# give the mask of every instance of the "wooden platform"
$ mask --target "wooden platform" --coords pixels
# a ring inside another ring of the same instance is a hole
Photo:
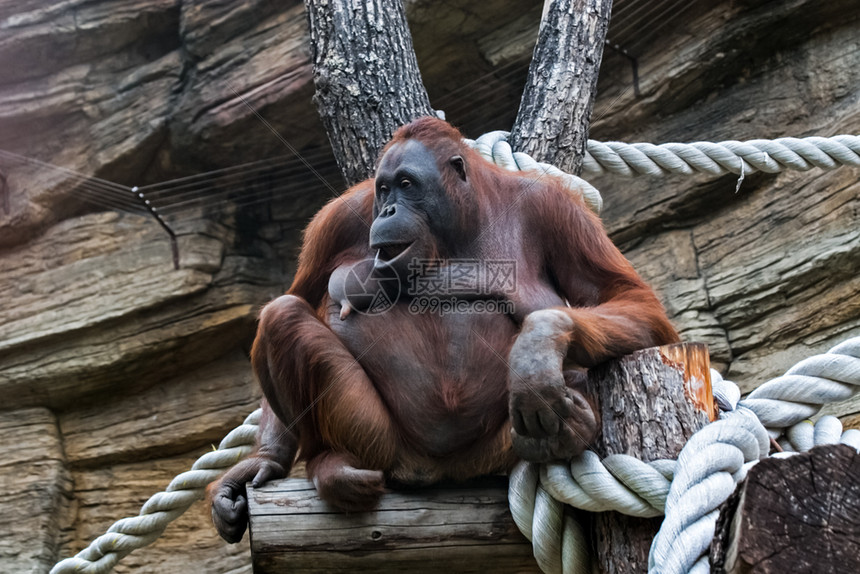
[[[312,483],[301,479],[287,479],[273,482],[256,489],[248,488],[251,542],[255,573],[390,572],[427,572],[476,573],[539,572],[529,541],[520,534],[511,517],[507,502],[508,478],[500,476],[486,478],[463,485],[442,485],[412,490],[401,490],[385,494],[377,511],[345,515],[319,499]]]

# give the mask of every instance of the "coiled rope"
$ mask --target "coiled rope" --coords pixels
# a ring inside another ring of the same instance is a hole
[[[512,475],[509,499],[515,522],[526,537],[533,542],[537,561],[544,572],[572,572],[588,560],[587,545],[581,526],[563,512],[563,503],[594,511],[627,508],[636,516],[657,516],[667,509],[667,494],[674,485],[675,461],[655,461],[648,464],[619,454],[601,461],[588,451],[568,466],[519,464]],[[844,165],[860,167],[860,136],[843,135],[830,138],[782,138],[775,140],[728,141],[717,144],[708,142],[655,144],[588,141],[582,172],[587,175],[609,173],[627,176],[705,173],[716,176],[728,173],[775,172],[785,169],[806,170],[816,167],[831,169]],[[103,574],[110,571],[122,557],[157,540],[168,524],[204,495],[205,486],[252,451],[260,414],[259,408],[248,416],[243,424],[229,433],[216,450],[199,458],[189,471],[176,477],[165,490],[152,496],[142,508],[139,516],[121,519],[74,557],[63,560],[52,567],[50,574],[86,573]],[[764,384],[744,402],[754,413],[757,407],[771,435],[780,435],[780,429],[789,429],[782,444],[806,448],[821,436],[832,438],[836,424],[830,421],[827,431],[808,430],[808,424],[794,424],[818,412],[808,400],[792,402],[792,397],[813,398],[803,384],[809,377],[838,383],[814,392],[819,399],[836,400],[847,392],[854,394],[859,383],[828,379],[826,375],[809,374],[817,369],[855,369],[854,365],[824,363],[799,363],[788,386]],[[603,206],[599,191],[584,180],[511,149],[507,141],[510,132],[496,131],[468,141],[483,157],[510,170],[535,171],[560,178],[597,214]],[[701,518],[683,532],[708,532],[709,519]],[[848,431],[848,442],[860,449],[860,431]]]
[[[118,561],[134,550],[149,545],[159,537],[169,523],[179,517],[196,501],[202,498],[206,487],[226,470],[250,454],[254,446],[261,410],[257,409],[248,416],[242,424],[231,431],[220,443],[217,450],[204,454],[192,466],[190,470],[175,477],[164,491],[155,494],[144,504],[138,516],[120,519],[109,527],[106,534],[100,536],[75,556],[61,561],[50,570],[50,574],[101,574],[111,571]]]
[[[576,176],[564,172],[556,167],[546,163],[538,162],[526,154],[519,152],[514,152],[508,142],[509,132],[495,131],[480,136],[477,140],[464,140],[472,147],[482,155],[487,160],[511,171],[538,171],[538,179],[544,175],[549,175],[561,178],[572,193],[580,196],[588,207],[598,215],[602,209],[602,197],[597,189],[586,181]]]
[[[590,450],[567,464],[558,463],[541,465],[521,462],[511,475],[509,498],[512,514],[520,530],[532,541],[540,567],[546,574],[586,571],[590,561],[582,549],[587,547],[580,527],[571,525],[562,511],[565,504],[593,512],[612,510],[640,517],[666,516],[650,550],[649,572],[664,574],[709,573],[707,555],[719,509],[751,466],[768,455],[771,436],[778,440],[786,452],[772,456],[787,456],[823,444],[845,443],[860,451],[860,430],[843,431],[840,420],[831,416],[822,417],[814,426],[807,419],[829,402],[843,400],[860,393],[860,336],[837,345],[826,353],[803,360],[781,376],[765,383],[741,402],[738,386],[712,371],[714,393],[721,410],[721,418],[700,430],[690,438],[676,461],[662,460],[645,463],[627,455],[611,455],[602,460]]]

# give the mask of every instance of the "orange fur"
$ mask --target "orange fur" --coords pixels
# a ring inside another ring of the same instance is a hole
[[[459,479],[509,469],[516,459],[511,450],[508,357],[527,314],[552,307],[573,320],[573,330],[554,333],[546,345],[567,345],[569,359],[585,367],[641,348],[678,340],[657,298],[608,238],[599,220],[554,177],[509,172],[491,164],[463,143],[460,132],[440,119],[422,118],[398,130],[384,152],[409,139],[419,140],[433,154],[446,201],[455,206],[456,222],[450,237],[432,237],[428,253],[447,257],[516,261],[516,292],[503,295],[517,306],[513,316],[498,315],[477,317],[413,315],[402,302],[379,318],[352,313],[343,323],[326,290],[330,275],[340,267],[373,255],[369,249],[369,228],[374,217],[374,181],[363,182],[327,204],[307,227],[295,279],[287,294],[264,308],[252,353],[253,367],[266,396],[267,426],[278,420],[280,433],[261,429],[263,440],[259,454],[289,468],[298,443],[299,456],[308,460],[309,473],[321,482],[321,492],[347,508],[359,508],[362,492],[371,497],[380,494],[378,470],[399,481],[426,482],[448,477]],[[453,155],[464,158],[466,182],[450,164]],[[229,472],[225,482],[229,487],[243,478]],[[580,398],[576,408],[586,408],[588,401]]]

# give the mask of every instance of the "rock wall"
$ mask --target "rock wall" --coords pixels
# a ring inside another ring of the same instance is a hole
[[[268,171],[252,183],[222,176],[191,180],[197,187],[152,194],[161,201],[192,197],[184,207],[163,213],[178,237],[180,268],[173,270],[167,233],[124,190],[0,153],[8,188],[0,200],[0,418],[3,483],[12,489],[0,506],[7,519],[0,528],[0,571],[45,573],[58,558],[73,555],[119,517],[136,514],[141,504],[244,418],[260,400],[246,359],[258,308],[288,285],[302,227],[332,192],[307,171]],[[149,184],[284,155],[283,145],[257,114],[310,160],[331,187],[340,188],[311,99],[313,92],[303,5],[299,2],[156,0],[77,0],[56,4],[0,0],[0,149],[128,186]],[[605,200],[604,220],[613,238],[659,292],[686,339],[709,342],[714,363],[748,390],[796,362],[860,331],[860,169],[841,170],[747,176],[736,194],[735,178],[594,179]],[[650,142],[766,138],[860,132],[860,16],[849,1],[767,1],[704,2],[637,49],[641,96],[633,95],[629,61],[607,51],[592,130],[593,139]],[[442,9],[429,0],[407,2],[418,57],[432,101],[471,136],[511,126],[543,2],[455,0]],[[246,543],[230,547],[218,539],[201,503],[170,527],[161,541],[122,560],[116,572],[250,572]],[[829,409],[860,428],[860,400]]]

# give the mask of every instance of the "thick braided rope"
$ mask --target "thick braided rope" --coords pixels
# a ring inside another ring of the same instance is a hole
[[[737,174],[759,171],[771,173],[787,170],[807,171],[813,168],[834,169],[843,165],[860,167],[860,135],[838,135],[833,137],[779,138],[774,140],[726,141],[718,143],[707,142],[654,144],[646,143],[600,142],[589,139],[583,165],[583,175],[596,175],[608,173],[626,176],[648,175],[653,176],[664,176],[670,174],[693,175],[697,173],[719,176],[730,172]]]
[[[772,173],[789,170],[806,171],[814,168],[833,169],[842,166],[860,167],[860,135],[838,135],[833,137],[780,138],[773,140],[756,139],[743,142],[731,140],[720,142],[667,143],[663,144],[588,141],[583,163],[583,176],[593,176],[607,173],[631,177],[643,175],[655,176],[704,174],[718,177],[727,173],[748,174],[757,171]],[[554,175],[563,174],[557,168],[535,162],[526,156],[533,164],[526,162],[527,167],[520,166],[520,154],[511,152],[508,142],[509,132],[495,131],[482,136],[472,144],[488,160],[512,169],[535,169],[534,163],[543,168],[550,167]],[[564,173],[579,185],[583,180]],[[600,209],[588,203],[597,213]]]
[[[803,452],[816,445],[842,443],[860,450],[860,430],[843,431],[839,419],[827,415],[813,425],[806,418],[817,413],[826,402],[842,400],[860,392],[860,336],[795,365],[784,375],[764,384],[759,398],[741,401],[738,387],[712,370],[714,394],[721,409],[721,418],[695,434],[680,453],[678,461],[662,460],[646,463],[625,455],[613,455],[602,460],[590,450],[568,464],[535,465],[521,462],[511,476],[509,499],[514,521],[532,543],[541,568],[546,574],[586,568],[589,560],[583,551],[581,530],[562,519],[565,515],[552,504],[567,504],[593,512],[612,510],[643,517],[667,515],[650,551],[651,571],[663,574],[708,573],[706,552],[713,537],[718,508],[753,464],[768,453],[771,436],[777,436],[786,451]],[[760,420],[774,420],[778,422],[767,431]]]
[[[740,404],[753,410],[774,438],[778,438],[788,428],[816,414],[824,404],[846,400],[857,393],[860,386],[860,337],[845,341],[824,354],[811,357],[795,365],[782,376],[765,383],[753,391]]]
[[[580,178],[562,171],[556,167],[546,163],[538,162],[526,154],[513,151],[507,140],[510,132],[494,131],[481,136],[476,140],[464,140],[472,147],[482,155],[487,160],[511,171],[538,171],[538,180],[545,175],[553,176],[562,180],[569,191],[582,198],[586,205],[598,215],[602,208],[602,198],[598,190],[584,180]]]
[[[824,354],[811,357],[795,365],[784,375],[764,384],[739,403],[736,411],[727,413],[721,421],[710,425],[692,437],[679,455],[678,468],[682,469],[673,481],[666,504],[666,517],[653,543],[649,560],[649,572],[664,574],[685,574],[689,572],[708,572],[707,554],[713,535],[719,507],[734,489],[735,483],[743,479],[749,466],[757,462],[750,447],[745,451],[741,441],[728,440],[721,444],[696,439],[710,429],[729,420],[733,423],[738,420],[737,414],[753,414],[762,447],[761,456],[767,456],[769,438],[781,438],[789,450],[803,451],[816,445],[843,443],[860,450],[860,431],[853,429],[843,432],[841,421],[834,417],[822,417],[813,427],[805,419],[816,414],[824,404],[844,400],[860,392],[860,336],[837,345]],[[789,456],[794,453],[787,452],[776,456]]]
[[[564,503],[550,495],[540,484],[538,465],[530,463],[520,463],[512,471],[509,482],[509,504],[513,519],[521,532],[533,543],[534,556],[541,570],[546,573],[557,573],[572,574],[591,571],[591,560],[588,539],[580,524],[568,513],[564,513]]]
[[[110,571],[119,560],[134,550],[149,545],[159,537],[169,523],[181,515],[196,501],[203,497],[206,487],[228,468],[249,454],[253,448],[259,421],[261,409],[257,409],[248,416],[242,424],[231,431],[220,443],[217,450],[204,454],[192,465],[191,470],[176,476],[164,491],[155,494],[144,504],[138,516],[120,519],[109,528],[106,534],[100,536],[75,556],[61,561],[51,569],[50,574],[102,574]]]

